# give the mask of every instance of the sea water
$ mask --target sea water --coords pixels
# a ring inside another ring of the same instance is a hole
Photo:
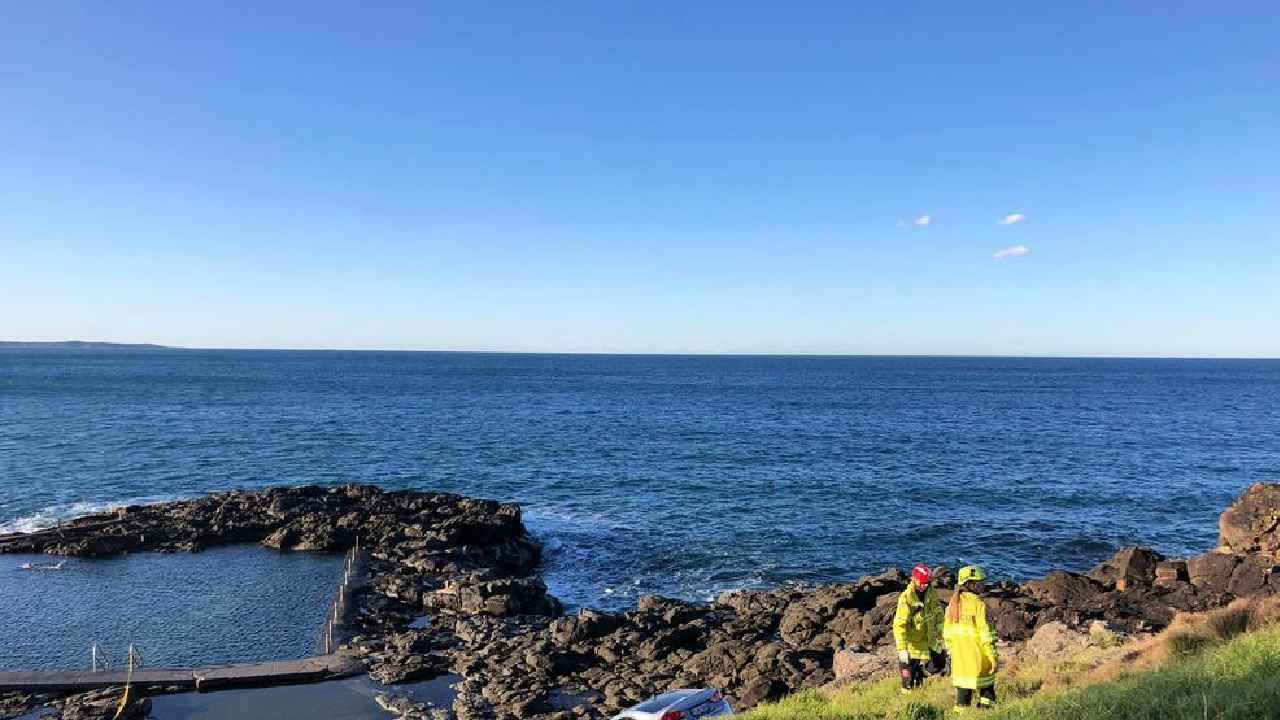
[[[645,592],[702,600],[727,588],[837,580],[917,562],[982,563],[997,577],[1026,579],[1052,568],[1086,569],[1124,544],[1141,543],[1178,556],[1213,547],[1218,513],[1250,482],[1280,479],[1280,361],[863,357],[689,357],[361,352],[0,350],[0,522],[5,530],[32,529],[90,509],[272,484],[369,482],[392,488],[450,491],[520,503],[527,523],[547,547],[546,580],[570,606],[625,607]],[[136,591],[105,582],[94,605]]]
[[[47,556],[0,555],[0,670],[90,670],[94,644],[99,648],[99,668],[124,669],[130,644],[136,647],[146,667],[184,667],[303,658],[317,654],[327,612],[342,576],[342,554],[278,553],[255,545],[208,549],[196,554],[143,553],[93,560],[71,558],[61,562]],[[50,568],[25,570],[23,565]]]

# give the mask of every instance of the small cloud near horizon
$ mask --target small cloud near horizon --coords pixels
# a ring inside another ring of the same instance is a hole
[[[1021,257],[1031,254],[1031,249],[1024,245],[1015,245],[1001,249],[994,253],[993,258],[999,260],[1012,257]]]
[[[932,221],[931,215],[925,214],[914,219],[912,222],[915,226],[922,227],[926,227],[930,225]]]
[[[1025,215],[1020,213],[1013,213],[1006,216],[999,221],[999,225],[1012,225],[1020,223],[1027,219]]]

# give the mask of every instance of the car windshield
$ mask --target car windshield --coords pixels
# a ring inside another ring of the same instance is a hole
[[[670,705],[691,694],[686,691],[678,691],[663,694],[655,697],[639,705],[635,706],[635,710],[643,712],[653,712],[665,708]]]

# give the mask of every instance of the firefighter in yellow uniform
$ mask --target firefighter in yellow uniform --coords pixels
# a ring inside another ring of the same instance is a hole
[[[942,607],[936,591],[931,584],[931,571],[920,563],[912,571],[912,577],[906,589],[899,595],[893,623],[893,632],[898,655],[903,694],[923,684],[926,666],[934,673],[940,672],[944,663],[941,655],[942,641]]]
[[[984,587],[985,574],[981,568],[967,565],[959,571],[957,586],[946,608],[943,632],[943,636],[951,658],[951,674],[957,697],[955,710],[960,711],[970,706],[976,693],[978,708],[989,708],[995,704],[995,678],[998,662],[995,634],[988,621],[987,608],[980,594]]]

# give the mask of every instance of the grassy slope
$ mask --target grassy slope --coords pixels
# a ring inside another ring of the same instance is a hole
[[[1044,677],[999,678],[997,685],[1002,702],[996,711],[979,715],[988,720],[1201,720],[1248,720],[1280,717],[1280,625],[1271,625],[1226,641],[1197,643],[1192,647],[1173,644],[1173,654],[1150,670],[1129,672],[1121,662],[1112,673],[1112,679],[1058,691],[1039,689]],[[805,692],[745,714],[746,720],[930,720],[951,716],[953,691],[945,679],[930,681],[925,688],[909,696],[901,696],[894,679],[837,692],[829,697],[817,691]]]

